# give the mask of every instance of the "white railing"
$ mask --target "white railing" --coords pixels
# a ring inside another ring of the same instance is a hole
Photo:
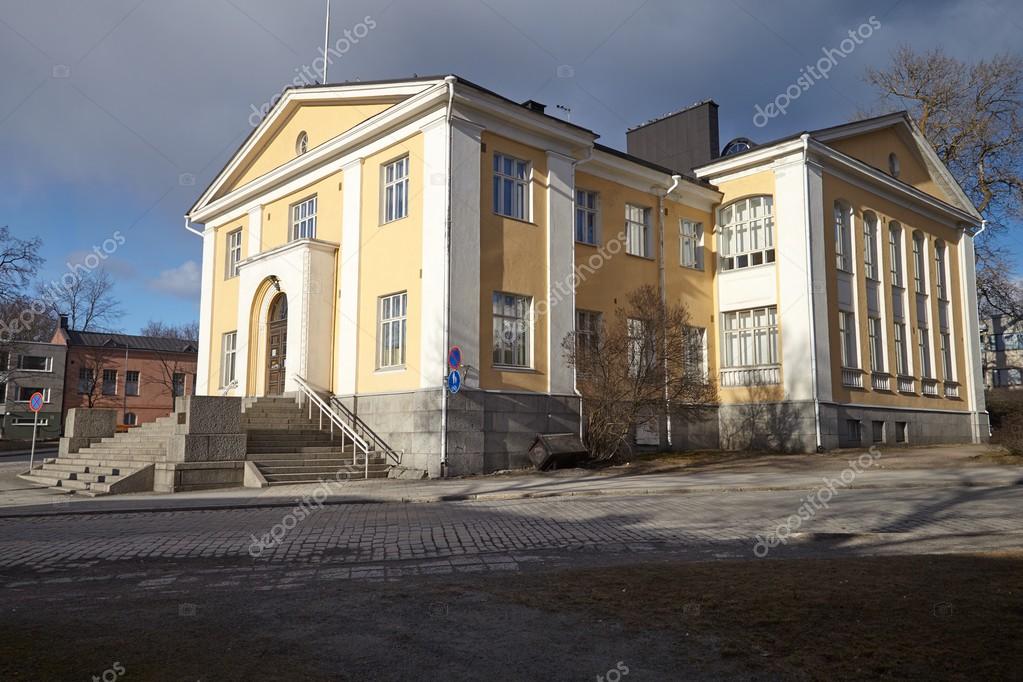
[[[930,379],[922,379],[922,390],[924,395],[933,396],[938,396],[938,384],[936,380]]]
[[[761,385],[774,385],[780,383],[780,365],[768,365],[767,366],[747,367],[722,369],[720,373],[720,386],[725,387],[739,387]]]
[[[863,378],[861,369],[842,368],[842,380],[843,386],[857,388],[863,388]]]
[[[898,378],[898,391],[904,393],[915,393],[915,381],[914,377],[900,376]]]
[[[294,378],[308,404],[310,420],[313,415],[313,406],[317,408],[319,419],[319,427],[322,431],[324,417],[328,420],[330,428],[331,438],[333,438],[335,426],[339,431],[341,439],[341,446],[343,450],[348,440],[353,444],[353,465],[358,466],[358,453],[362,453],[364,461],[364,478],[369,479],[369,447],[365,440],[360,437],[307,383],[303,378],[296,376]]]
[[[872,389],[880,391],[891,391],[891,375],[884,373],[874,373],[871,375],[872,383]]]
[[[959,383],[952,381],[948,381],[944,383],[944,390],[946,398],[959,398]]]

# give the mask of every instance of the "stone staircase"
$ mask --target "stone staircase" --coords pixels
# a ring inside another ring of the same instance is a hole
[[[155,463],[165,461],[167,438],[174,433],[178,415],[172,414],[104,439],[79,452],[43,460],[43,466],[19,477],[29,482],[87,496],[95,496],[128,491],[119,489],[119,484],[130,476]]]
[[[247,459],[255,464],[269,485],[316,483],[322,480],[363,479],[366,475],[366,468],[361,451],[356,459],[353,444],[349,441],[342,448],[340,432],[335,428],[332,438],[329,424],[325,418],[322,430],[316,411],[310,419],[307,409],[302,407],[293,398],[281,397],[246,398],[243,403],[242,428],[247,434]],[[370,478],[387,478],[390,467],[386,455],[370,449],[368,473]]]

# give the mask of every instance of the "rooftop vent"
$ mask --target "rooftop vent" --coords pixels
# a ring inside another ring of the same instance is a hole
[[[534,100],[530,99],[522,103],[521,102],[521,106],[533,111],[541,113],[545,113],[546,105]]]

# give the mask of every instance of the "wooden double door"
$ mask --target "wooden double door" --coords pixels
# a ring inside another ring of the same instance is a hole
[[[269,311],[267,326],[266,385],[266,395],[279,395],[284,392],[286,371],[287,341],[287,296],[283,293],[279,293],[272,302]]]

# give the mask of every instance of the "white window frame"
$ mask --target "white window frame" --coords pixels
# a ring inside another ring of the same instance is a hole
[[[531,197],[530,193],[531,179],[531,164],[527,161],[501,153],[495,152],[493,162],[493,212],[498,215],[529,222],[531,212]],[[510,202],[507,213],[504,209],[506,199]],[[506,170],[509,165],[511,170]]]
[[[875,213],[866,210],[863,215],[864,253],[864,268],[866,278],[877,281],[881,280],[881,272],[878,246],[879,240],[879,221]]]
[[[722,358],[722,368],[733,368],[767,366],[779,364],[778,353],[778,322],[776,305],[760,308],[730,311],[721,314],[722,344],[720,353]]]
[[[680,240],[680,266],[700,270],[704,270],[703,223],[683,218],[680,222],[679,230]]]
[[[175,372],[172,375],[172,382],[171,391],[173,397],[180,397],[187,394],[187,373]],[[182,381],[180,382],[181,390],[180,394],[178,393],[177,388],[178,383],[176,378],[180,376]]]
[[[886,371],[885,350],[882,321],[880,317],[868,316],[868,330],[870,358],[870,364],[872,372],[882,373]]]
[[[708,340],[706,327],[692,326],[688,326],[686,330],[687,356],[687,364],[695,358],[697,366],[697,370],[693,375],[704,382],[709,381]]]
[[[846,203],[842,201],[835,201],[834,208],[835,248],[836,268],[841,272],[853,273],[853,247],[852,234],[854,219],[853,209]]]
[[[403,291],[382,296],[378,298],[377,355],[377,369],[382,370],[404,369],[406,365],[407,343],[408,296],[407,291]],[[397,345],[393,343],[397,338]]]
[[[223,333],[221,347],[221,357],[220,388],[226,388],[236,381],[237,375],[237,330]]]
[[[290,227],[289,232],[291,241],[308,238],[316,239],[317,206],[319,202],[315,194],[293,204],[289,207]]]
[[[138,426],[138,418],[137,413],[129,411],[124,413],[122,419],[123,425],[128,426]],[[128,419],[129,415],[131,416],[131,420]]]
[[[650,258],[651,246],[650,241],[650,208],[629,203],[625,204],[626,253],[643,258]]]
[[[940,348],[944,374],[944,381],[948,382],[952,382],[956,381],[955,365],[954,361],[951,335],[948,330],[940,330],[939,335]]]
[[[95,370],[92,368],[80,367],[77,388],[78,395],[89,395],[95,390],[96,380]],[[83,390],[83,382],[86,382],[90,385],[86,388],[89,390]],[[84,372],[87,376],[83,377]]]
[[[898,376],[910,376],[911,369],[909,364],[908,341],[906,335],[907,325],[903,322],[896,322],[894,325],[894,342],[896,358],[896,368]]]
[[[769,195],[757,195],[738,200],[718,210],[720,267],[724,271],[728,271],[773,264],[776,259],[773,206],[773,197]]]
[[[295,147],[296,157],[305,154],[308,150],[308,135],[306,131],[301,131],[296,139]]]
[[[141,393],[141,370],[126,370],[125,377],[125,395],[130,397],[133,396],[139,396]],[[136,381],[133,382],[129,381],[129,375],[133,373],[137,375]],[[135,385],[135,391],[130,393],[128,390],[129,386],[133,384]]]
[[[574,225],[576,242],[591,245],[598,245],[600,240],[599,227],[599,201],[600,197],[598,192],[584,189],[575,189],[575,221]]]
[[[602,320],[602,313],[598,311],[576,309],[576,353],[579,357],[589,352],[594,352],[598,346]]]
[[[48,373],[53,371],[53,357],[44,355],[18,354],[17,366],[18,372]],[[24,357],[40,358],[44,359],[44,369],[33,369],[24,367]]]
[[[935,244],[936,285],[938,298],[942,301],[948,301],[948,287],[947,256],[948,250],[944,242],[939,240]]]
[[[918,348],[921,365],[920,370],[920,377],[928,379],[934,379],[933,365],[931,355],[931,345],[929,328],[925,326],[918,326],[917,330],[918,336]]]
[[[225,280],[238,276],[238,265],[242,259],[242,228],[237,228],[227,233],[226,238],[226,253]]]
[[[115,396],[119,395],[118,390],[120,381],[119,378],[120,372],[116,369],[111,369],[103,368],[101,376],[101,395],[108,396]],[[107,379],[106,377],[108,373],[113,373],[113,392],[107,392]]]
[[[903,235],[904,231],[900,223],[893,221],[889,223],[888,233],[889,237],[890,272],[892,279],[892,285],[902,288],[905,288],[903,254]]]
[[[839,335],[840,339],[842,367],[850,369],[859,369],[859,359],[858,338],[855,312],[844,310],[839,310]]]
[[[925,238],[921,233],[917,232],[912,236],[913,246],[914,268],[915,288],[916,294],[927,295],[926,258],[926,249]]]
[[[492,323],[493,337],[492,362],[494,367],[520,369],[532,369],[533,345],[533,297],[495,290],[492,296]],[[509,307],[512,312],[508,313]]]
[[[36,425],[35,417],[25,417],[13,416],[10,426],[27,427]],[[37,425],[40,427],[45,427],[49,425],[49,420],[48,416],[43,418],[39,418]]]
[[[44,402],[47,404],[51,402],[51,389],[42,387],[26,386],[15,385],[16,390],[12,402],[19,403],[29,403],[32,395],[36,392],[39,392],[43,394]],[[23,399],[20,398],[20,394],[23,389],[27,389],[29,391],[27,398]]]
[[[405,155],[385,164],[381,167],[383,192],[381,197],[382,201],[381,224],[387,224],[407,217],[409,213],[409,180],[410,176],[409,155]]]

